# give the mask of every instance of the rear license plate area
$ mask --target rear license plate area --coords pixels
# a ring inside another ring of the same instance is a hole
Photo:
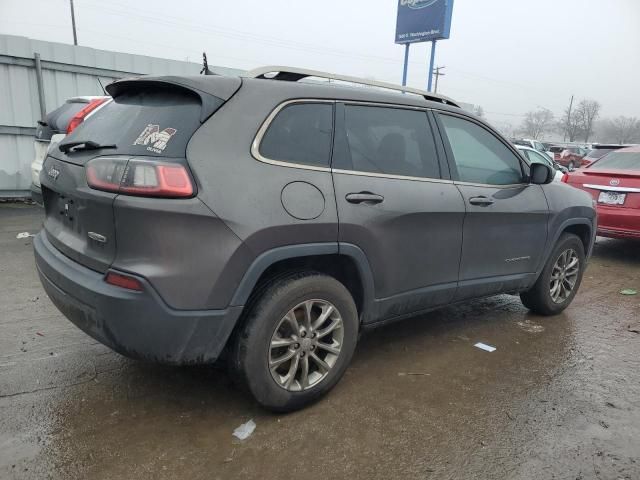
[[[598,199],[598,203],[608,205],[624,205],[626,198],[626,194],[622,193],[604,191],[600,193]]]
[[[74,225],[76,221],[77,204],[75,199],[68,195],[60,194],[52,190],[50,194],[52,208],[50,213],[54,216],[58,218],[58,221],[70,227]]]

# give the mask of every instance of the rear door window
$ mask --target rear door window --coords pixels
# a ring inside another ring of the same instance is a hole
[[[333,126],[333,105],[328,103],[300,103],[284,107],[276,116],[270,124],[262,139],[259,149],[259,154],[269,160],[273,160],[320,167],[329,167],[330,160]]]
[[[476,123],[454,116],[439,114],[449,143],[460,181],[479,184],[492,185],[502,185],[519,184],[523,182],[522,166],[519,158],[502,142],[493,134]]]
[[[353,105],[345,105],[345,125],[350,159],[347,159],[347,165],[337,167],[362,172],[415,177],[440,178],[441,174],[433,136],[426,112],[408,109]]]

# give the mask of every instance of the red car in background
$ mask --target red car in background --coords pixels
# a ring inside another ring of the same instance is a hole
[[[562,181],[582,190],[589,192],[597,203],[598,223],[597,235],[615,238],[629,238],[640,239],[640,146],[635,146],[614,151],[609,153],[591,165],[571,173],[565,174]]]
[[[571,171],[582,166],[585,166],[584,158],[587,152],[586,150],[580,147],[572,146],[559,146],[555,145],[555,146],[550,147],[549,151],[553,154],[555,162],[567,168]]]

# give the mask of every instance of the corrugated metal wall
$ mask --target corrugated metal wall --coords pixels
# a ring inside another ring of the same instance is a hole
[[[33,138],[36,123],[40,118],[40,108],[34,58],[35,53],[39,53],[42,61],[42,72],[46,110],[51,111],[73,96],[103,94],[99,81],[103,86],[115,79],[133,75],[148,74],[160,75],[171,74],[177,75],[198,74],[201,68],[200,64],[109,51],[29,39],[25,37],[0,35],[0,197],[24,196],[28,191],[31,183],[30,166],[34,155]],[[241,71],[222,67],[209,67],[216,73],[238,75]]]

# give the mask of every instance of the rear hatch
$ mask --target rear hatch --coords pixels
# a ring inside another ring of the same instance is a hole
[[[144,77],[116,82],[106,87],[113,99],[83,123],[56,148],[51,149],[45,161],[40,178],[46,215],[44,227],[48,240],[65,255],[93,270],[105,272],[114,260],[117,249],[113,204],[120,192],[110,182],[115,175],[121,175],[122,182],[134,165],[143,166],[135,170],[135,182],[148,180],[149,170],[145,165],[166,165],[171,176],[171,165],[188,167],[186,163],[186,148],[191,137],[203,122],[237,91],[241,83],[240,78],[203,76],[199,77]],[[87,165],[99,165],[95,171],[104,176],[92,181],[92,188],[87,181]],[[157,196],[142,188],[134,189],[133,182],[128,195]],[[105,174],[104,164],[112,169]]]

